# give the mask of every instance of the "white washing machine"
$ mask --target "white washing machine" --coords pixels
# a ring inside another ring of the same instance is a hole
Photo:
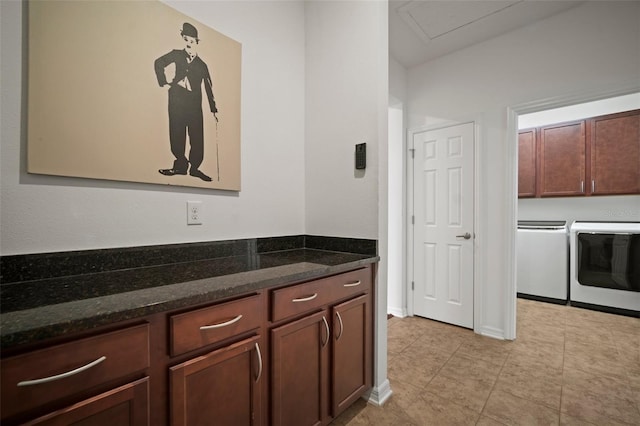
[[[518,227],[516,236],[517,256],[517,274],[516,289],[519,297],[536,299],[555,303],[566,304],[568,297],[568,229],[565,221],[518,221]]]

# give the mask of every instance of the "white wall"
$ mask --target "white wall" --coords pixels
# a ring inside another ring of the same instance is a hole
[[[242,43],[242,191],[237,193],[31,175],[26,174],[24,120],[21,107],[25,71],[21,65],[23,26],[21,2],[1,2],[2,70],[2,125],[0,206],[2,213],[0,255],[160,244],[308,233],[320,235],[378,239],[381,259],[376,289],[375,324],[374,387],[369,401],[382,404],[391,394],[386,374],[387,236],[388,38],[388,7],[386,1],[242,1],[165,1],[174,8]],[[203,226],[186,227],[186,200],[203,200]],[[362,172],[354,169],[354,144],[367,142],[367,169]]]
[[[0,255],[159,244],[298,234],[305,233],[304,213],[305,169],[304,159],[305,75],[305,46],[304,5],[299,2],[201,2],[171,1],[167,4],[242,43],[242,189],[239,193],[26,174],[23,100],[26,69],[22,68],[23,42],[23,18],[22,1],[1,1],[2,24],[1,117]],[[204,225],[187,227],[186,222],[186,200],[202,200]]]
[[[558,198],[518,199],[518,220],[565,220],[569,225],[574,221],[640,221],[640,195],[625,195],[621,196],[564,197]]]
[[[518,129],[524,129],[542,126],[576,120],[638,109],[640,109],[640,93],[633,93],[625,95],[562,107],[545,110],[527,114],[523,114],[518,117]]]
[[[404,260],[406,256],[405,240],[406,230],[405,222],[406,214],[406,197],[404,185],[404,175],[406,155],[405,137],[406,131],[405,111],[407,75],[407,70],[393,58],[389,58],[389,127],[387,163],[389,172],[388,185],[388,216],[389,220],[388,237],[388,301],[387,312],[400,317],[407,316],[406,286],[406,264]]]
[[[381,47],[379,40],[382,30],[379,24],[380,2],[343,1],[335,2],[306,2],[306,89],[306,227],[309,234],[378,239],[378,168],[380,135],[378,127],[381,77],[379,64]],[[367,168],[363,171],[354,169],[355,143],[367,143]]]
[[[640,49],[639,2],[587,2],[573,9],[515,31],[413,68],[408,71],[408,92],[409,128],[450,121],[476,120],[479,127],[479,218],[477,248],[479,268],[480,303],[476,304],[476,331],[509,338],[514,331],[513,253],[516,203],[515,151],[511,147],[515,142],[515,126],[511,135],[508,131],[510,107],[566,97],[578,97],[588,93],[596,97],[600,94],[618,91],[638,91],[640,72]]]
[[[388,128],[388,7],[385,1],[305,1],[306,57],[306,192],[306,232],[312,234],[377,239],[380,258],[375,297],[375,332],[374,387],[370,397],[371,402],[379,404],[385,401],[391,394],[386,374],[387,364],[386,330],[388,245],[387,236],[388,214],[388,172],[387,168]],[[354,166],[355,143],[367,143],[367,166],[365,170],[356,170]]]

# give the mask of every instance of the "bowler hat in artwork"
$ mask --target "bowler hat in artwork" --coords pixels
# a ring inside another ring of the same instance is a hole
[[[194,26],[188,23],[184,23],[181,31],[181,35],[184,36],[189,36],[198,39],[198,35],[197,30]]]

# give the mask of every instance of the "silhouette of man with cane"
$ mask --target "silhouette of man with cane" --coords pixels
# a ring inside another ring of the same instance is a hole
[[[218,123],[216,103],[213,95],[212,82],[207,65],[198,55],[196,49],[199,42],[197,30],[194,26],[185,22],[180,33],[185,45],[184,49],[175,49],[155,60],[154,67],[158,82],[161,87],[169,84],[168,96],[169,134],[171,151],[175,158],[173,167],[168,169],[160,169],[159,173],[166,176],[183,175],[189,174],[209,183],[211,178],[199,170],[204,157],[204,139],[202,101],[202,84],[206,92],[210,109]],[[168,82],[164,69],[171,64],[175,64],[175,75],[172,81]],[[189,137],[190,147],[188,159],[185,154],[187,133]]]

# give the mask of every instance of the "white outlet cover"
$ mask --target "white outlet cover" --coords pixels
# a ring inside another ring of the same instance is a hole
[[[202,225],[202,201],[187,201],[187,225]]]

